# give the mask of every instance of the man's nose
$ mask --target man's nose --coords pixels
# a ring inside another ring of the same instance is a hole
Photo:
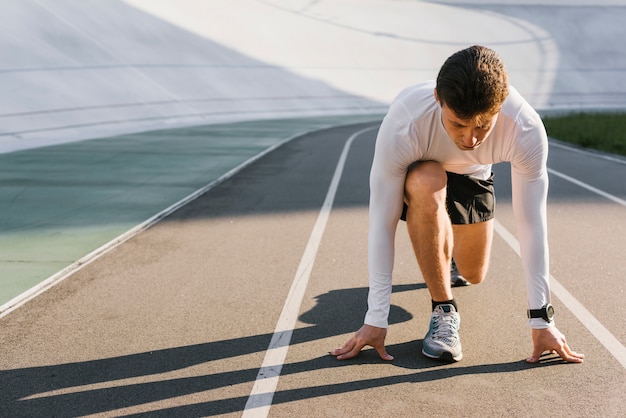
[[[476,134],[474,131],[468,131],[466,135],[464,135],[463,140],[464,145],[468,147],[471,147],[475,145],[478,141]]]

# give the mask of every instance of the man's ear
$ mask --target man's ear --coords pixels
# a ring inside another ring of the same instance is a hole
[[[435,87],[434,92],[433,90],[435,100],[440,104],[440,100],[439,100],[436,88]]]

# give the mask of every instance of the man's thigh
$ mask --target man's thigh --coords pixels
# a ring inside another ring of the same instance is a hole
[[[483,222],[470,224],[452,225],[454,238],[453,257],[460,273],[465,279],[474,284],[480,283],[486,275],[488,269],[493,235],[493,219]]]

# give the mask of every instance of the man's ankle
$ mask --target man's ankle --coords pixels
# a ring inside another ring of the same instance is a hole
[[[437,301],[431,300],[432,304],[432,310],[434,311],[437,306],[442,305],[450,305],[454,306],[455,309],[458,313],[458,309],[455,301],[452,299],[450,300],[446,301]]]

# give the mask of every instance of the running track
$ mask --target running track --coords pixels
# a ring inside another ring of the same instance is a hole
[[[0,320],[2,355],[0,362],[0,416],[242,416],[540,416],[621,416],[626,405],[626,324],[624,320],[625,268],[619,262],[624,252],[625,160],[584,151],[553,142],[551,146],[549,214],[553,293],[559,327],[573,348],[587,354],[584,365],[565,365],[549,357],[538,367],[523,362],[531,348],[525,317],[525,291],[514,233],[507,165],[496,166],[497,228],[490,271],[485,284],[454,290],[462,312],[463,361],[446,366],[419,355],[428,320],[429,296],[414,261],[404,227],[399,227],[388,349],[396,360],[383,364],[370,349],[352,361],[339,362],[327,354],[361,325],[366,297],[367,180],[377,125],[371,123],[320,130],[293,139],[242,168],[123,243],[116,246]]]

